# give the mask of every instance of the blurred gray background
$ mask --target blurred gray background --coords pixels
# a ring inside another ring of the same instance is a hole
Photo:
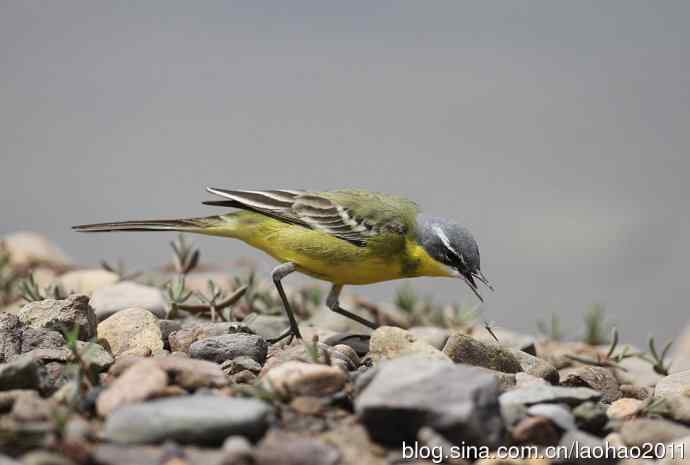
[[[649,332],[666,339],[677,334],[688,319],[686,264],[690,258],[687,184],[690,108],[689,2],[678,1],[544,2],[173,2],[24,2],[4,0],[0,7],[0,139],[2,146],[0,177],[0,234],[24,229],[43,232],[85,265],[122,256],[132,267],[157,266],[168,260],[167,234],[81,235],[70,232],[69,225],[98,221],[212,214],[219,210],[200,205],[206,185],[231,188],[314,188],[358,187],[410,196],[429,211],[455,218],[469,227],[480,241],[484,270],[498,290],[488,298],[483,317],[514,329],[535,331],[535,321],[558,312],[574,335],[581,330],[581,316],[590,303],[602,303],[627,340],[642,341]],[[227,262],[239,257],[254,258],[267,270],[271,261],[241,243],[215,238],[198,238],[206,261]],[[413,283],[422,293],[433,293],[439,301],[473,302],[461,281],[420,279]],[[400,282],[350,289],[373,299],[390,298]]]

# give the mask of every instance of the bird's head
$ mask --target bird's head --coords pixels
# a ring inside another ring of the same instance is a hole
[[[447,266],[451,275],[463,279],[479,299],[484,301],[478,290],[476,280],[480,281],[490,289],[494,290],[480,269],[480,255],[478,246],[474,238],[467,229],[459,225],[440,218],[435,218],[420,216],[417,223],[417,238],[421,245],[433,259]]]

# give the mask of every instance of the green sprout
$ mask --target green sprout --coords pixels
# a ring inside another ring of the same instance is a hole
[[[672,340],[665,345],[660,354],[659,353],[656,348],[655,338],[651,335],[648,340],[649,354],[650,355],[644,354],[640,357],[651,364],[652,364],[654,371],[663,376],[668,376],[670,367],[670,363],[666,363],[666,358],[673,342]]]
[[[598,354],[597,359],[593,359],[571,355],[567,355],[567,358],[577,362],[589,365],[618,369],[624,371],[628,371],[620,365],[623,360],[635,357],[641,357],[643,354],[639,352],[631,352],[630,346],[625,345],[621,351],[617,351],[619,340],[619,334],[617,328],[613,326],[610,338],[611,342],[606,355],[602,356]]]
[[[608,339],[606,334],[611,326],[606,320],[604,307],[599,304],[591,305],[585,316],[585,324],[586,330],[584,340],[585,343],[593,346],[606,344]]]
[[[118,260],[116,264],[112,265],[105,260],[101,260],[100,264],[103,269],[117,275],[119,281],[127,281],[135,279],[141,275],[143,273],[140,271],[129,272],[123,260]]]
[[[187,289],[184,275],[180,275],[173,280],[168,282],[165,287],[166,291],[166,296],[170,306],[167,317],[169,319],[175,319],[177,316],[181,305],[188,301],[193,294],[193,291]]]
[[[197,267],[200,257],[200,253],[199,249],[188,243],[184,235],[183,234],[179,234],[176,240],[171,242],[170,243],[174,253],[173,258],[173,264],[175,271],[179,274],[187,275],[187,274]]]
[[[559,342],[564,339],[564,333],[561,324],[560,319],[557,314],[553,313],[550,320],[548,324],[542,320],[538,321],[537,324],[538,331],[543,335],[554,341]]]
[[[41,289],[35,280],[33,273],[26,278],[22,280],[18,283],[18,290],[21,297],[27,302],[41,301],[50,298],[57,300],[62,300],[68,296],[60,284],[52,284],[45,289]]]

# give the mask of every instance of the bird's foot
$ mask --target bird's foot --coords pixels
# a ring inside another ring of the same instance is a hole
[[[288,346],[296,335],[299,340],[300,338],[301,340],[301,335],[299,334],[295,334],[292,328],[288,328],[288,329],[276,337],[267,339],[268,344],[273,344],[277,343],[286,338],[289,338],[287,342]]]

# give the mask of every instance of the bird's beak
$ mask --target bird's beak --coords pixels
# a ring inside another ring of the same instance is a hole
[[[494,291],[494,287],[490,284],[488,280],[482,272],[481,270],[476,270],[473,274],[479,281],[483,283],[486,287],[492,291]]]
[[[483,297],[479,294],[476,282],[475,283],[473,275],[469,273],[465,274],[461,272],[459,274],[466,283],[468,286],[474,293],[481,302],[485,302],[484,301]]]

